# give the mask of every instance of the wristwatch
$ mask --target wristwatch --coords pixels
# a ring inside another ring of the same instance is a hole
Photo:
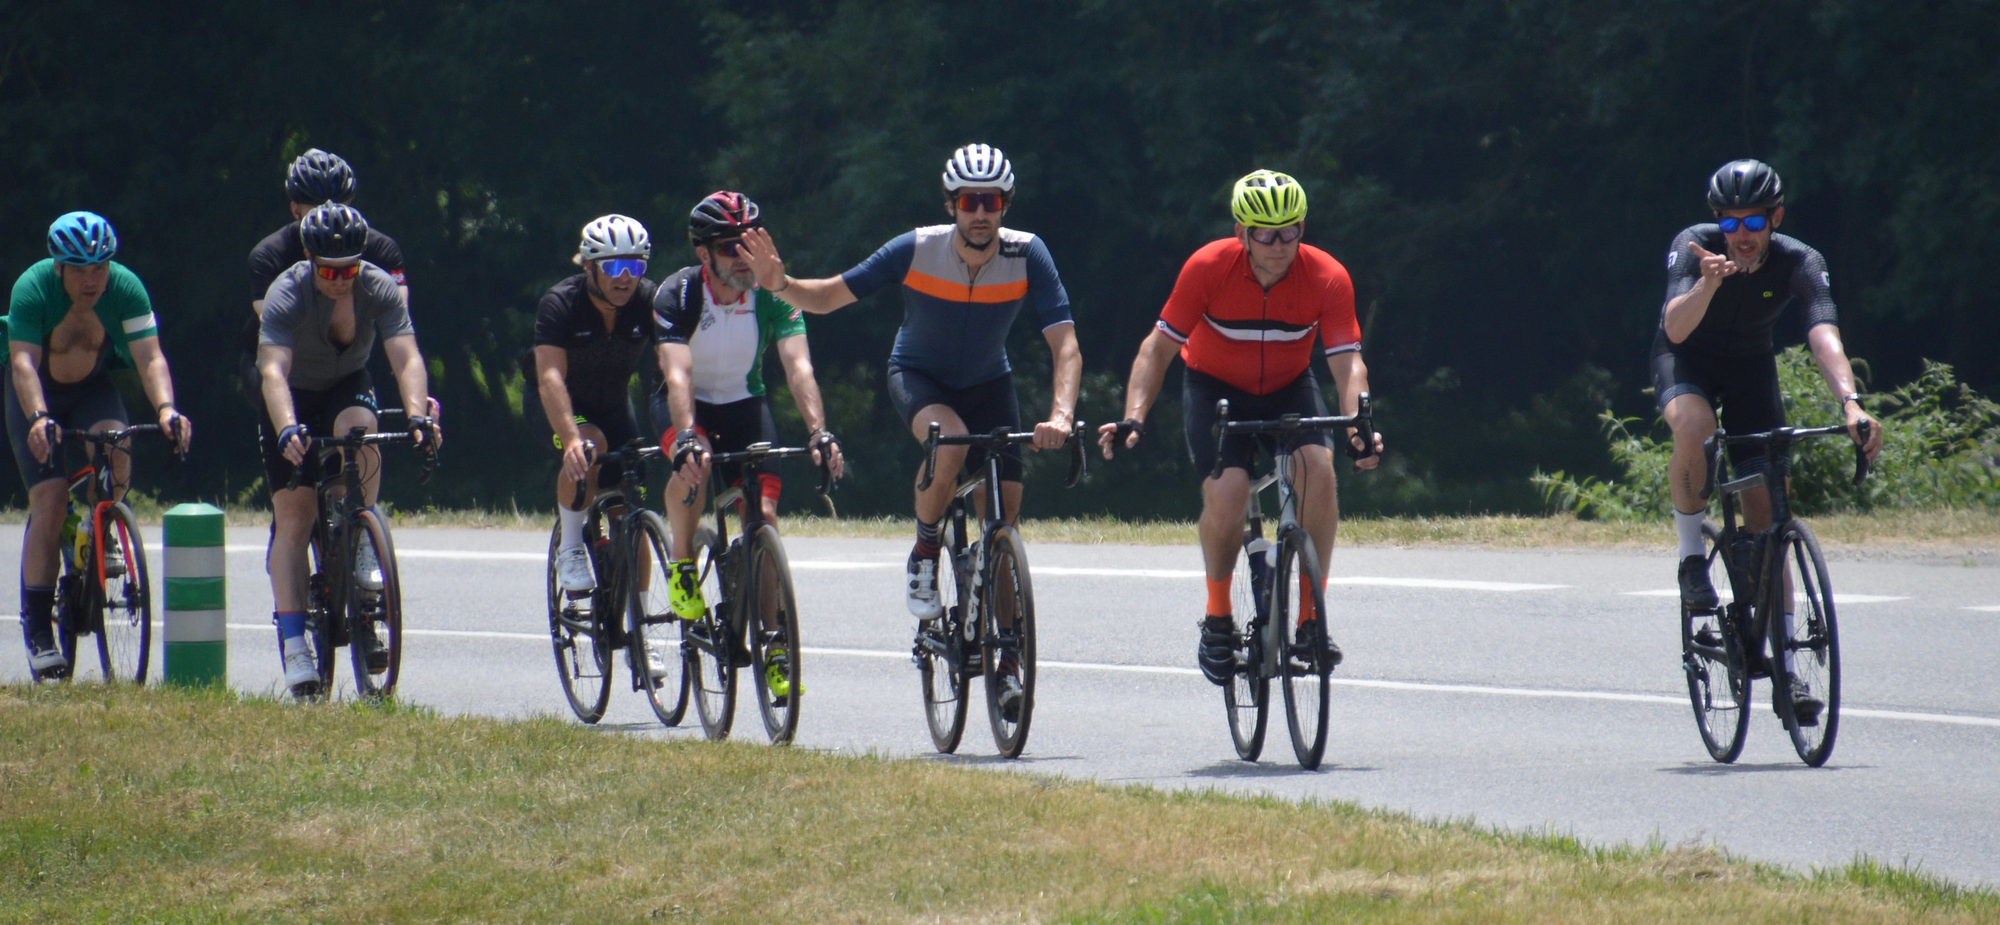
[[[1844,409],[1845,404],[1849,402],[1854,402],[1858,403],[1861,399],[1861,395],[1857,392],[1853,392],[1848,394],[1841,399],[1840,407]]]

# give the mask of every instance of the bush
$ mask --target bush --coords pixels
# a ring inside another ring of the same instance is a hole
[[[1792,464],[1791,498],[1797,512],[1866,511],[1876,508],[1941,508],[2000,505],[2000,468],[1994,455],[2000,448],[2000,406],[1957,380],[1950,365],[1927,361],[1919,378],[1887,393],[1864,397],[1865,408],[1885,425],[1885,446],[1867,481],[1859,488],[1852,484],[1853,454],[1849,444],[1833,439],[1811,441],[1795,449]],[[1553,507],[1596,519],[1631,519],[1659,516],[1669,509],[1668,468],[1672,439],[1656,417],[1649,427],[1639,418],[1618,418],[1607,408],[1599,414],[1614,462],[1625,471],[1622,479],[1573,478],[1561,471],[1534,474],[1533,481]],[[1805,347],[1794,347],[1778,355],[1779,380],[1789,423],[1798,426],[1826,426],[1841,421],[1827,403],[1824,383]]]

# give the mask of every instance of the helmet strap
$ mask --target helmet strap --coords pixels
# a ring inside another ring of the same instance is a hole
[[[984,252],[990,249],[999,237],[997,230],[993,238],[982,244],[973,242],[965,236],[963,230],[955,227],[955,232],[958,236],[962,244],[976,251]]]

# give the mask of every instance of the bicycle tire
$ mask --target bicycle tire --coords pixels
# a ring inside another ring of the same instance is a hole
[[[669,600],[672,560],[667,527],[658,514],[643,509],[634,513],[626,574],[629,584],[626,595],[628,652],[636,686],[643,691],[656,717],[667,727],[677,726],[685,716],[689,698],[687,663],[683,656],[684,624],[673,611]],[[657,652],[667,674],[654,679],[649,668],[652,653]]]
[[[1693,611],[1681,607],[1683,661],[1690,701],[1704,746],[1717,763],[1733,763],[1740,755],[1747,737],[1751,681],[1747,665],[1742,629],[1752,600],[1747,587],[1738,588],[1738,573],[1730,566],[1718,527],[1706,519],[1701,525],[1710,582],[1729,591],[1730,600],[1712,611]]]
[[[337,582],[330,580],[324,544],[328,538],[316,534],[309,544],[308,599],[306,637],[311,643],[318,675],[318,689],[301,693],[294,689],[294,698],[322,702],[332,696],[340,639],[338,621],[333,615],[345,612],[346,581]],[[323,593],[313,594],[315,583]]]
[[[732,588],[733,580],[726,570],[734,565],[711,529],[704,527],[697,534],[695,553],[697,572],[706,610],[689,631],[695,638],[686,650],[692,660],[687,670],[698,715],[705,735],[709,740],[726,740],[733,726],[737,689],[736,648],[741,645],[740,624],[727,610],[745,610],[751,590]],[[729,552],[741,553],[741,546]]]
[[[1773,613],[1768,621],[1774,701],[1799,758],[1812,768],[1822,766],[1832,754],[1838,730],[1841,679],[1837,622],[1827,569],[1817,538],[1804,521],[1792,520],[1780,532],[1776,554],[1783,556],[1784,578],[1770,599],[1780,602],[1789,590],[1795,607],[1794,619],[1786,620],[1782,611]],[[1822,706],[1815,722],[1808,726],[1793,708],[1792,689],[1801,683]]]
[[[1238,556],[1232,581],[1232,602],[1238,619],[1245,621],[1245,633],[1241,643],[1247,657],[1239,661],[1236,672],[1222,689],[1230,733],[1238,758],[1255,762],[1261,754],[1268,726],[1269,698],[1269,678],[1263,673],[1262,656],[1264,645],[1258,639],[1268,622],[1270,569],[1266,566],[1261,572],[1251,567],[1251,556],[1262,555],[1269,564],[1270,550],[1252,553],[1251,546],[1262,534],[1245,526],[1243,553]]]
[[[961,741],[967,715],[967,705],[970,692],[970,672],[966,670],[964,636],[968,617],[962,565],[965,551],[963,508],[956,506],[939,522],[942,534],[937,589],[944,615],[928,627],[920,622],[914,653],[918,666],[928,728],[937,751],[946,754],[954,753]]]
[[[1303,529],[1290,530],[1280,537],[1278,566],[1272,578],[1271,640],[1275,646],[1290,735],[1300,767],[1315,771],[1322,762],[1328,737],[1330,714],[1332,660],[1323,579],[1312,540]]]
[[[392,696],[399,678],[404,645],[404,619],[400,593],[400,573],[389,528],[379,511],[371,507],[355,512],[348,528],[354,532],[354,558],[350,560],[349,594],[345,616],[348,621],[349,651],[357,695],[365,699],[376,700]],[[382,574],[382,589],[378,592],[361,588],[358,564],[363,544],[371,547]],[[383,658],[371,659],[368,645],[362,643],[360,634],[373,632]]]
[[[64,656],[66,667],[33,673],[35,683],[69,680],[76,674],[78,626],[86,618],[82,612],[89,607],[81,574],[59,574],[52,623],[52,631],[59,650]]]
[[[982,582],[983,596],[980,608],[980,634],[988,713],[996,747],[1002,758],[1018,758],[1025,747],[1031,726],[1036,680],[1036,646],[1035,613],[1031,579],[1023,541],[1015,527],[1003,526],[991,533]],[[1017,666],[1022,691],[1015,718],[1009,719],[1002,710],[1001,698],[1010,660]],[[1012,631],[1003,630],[1003,622],[1012,622]]]
[[[594,724],[603,718],[609,700],[612,662],[610,641],[595,607],[586,613],[579,609],[560,587],[557,572],[557,555],[561,547],[561,528],[559,523],[552,529],[547,561],[547,598],[552,647],[561,683],[573,713],[585,724]],[[593,569],[598,567],[598,556],[592,556]]]
[[[748,580],[757,587],[755,593],[746,596],[758,604],[758,613],[744,613],[745,629],[752,653],[752,684],[767,736],[774,745],[790,744],[796,732],[802,688],[797,603],[788,558],[776,529],[766,523],[754,531],[747,546],[749,555]],[[789,692],[782,705],[768,683],[774,654],[784,655],[779,673]],[[777,639],[766,639],[770,621],[776,623]]]
[[[142,537],[130,508],[120,502],[104,507],[99,523],[92,574],[87,576],[94,593],[89,596],[94,613],[89,622],[97,636],[100,666],[106,683],[127,682],[144,685],[151,661],[152,611],[150,580]],[[110,543],[116,543],[126,565],[120,576],[107,576],[101,562]]]

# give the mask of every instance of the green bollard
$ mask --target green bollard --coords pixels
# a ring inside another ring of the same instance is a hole
[[[224,686],[227,682],[226,633],[226,581],[223,510],[204,503],[183,503],[163,514],[166,571],[164,669],[165,684],[184,686]]]

